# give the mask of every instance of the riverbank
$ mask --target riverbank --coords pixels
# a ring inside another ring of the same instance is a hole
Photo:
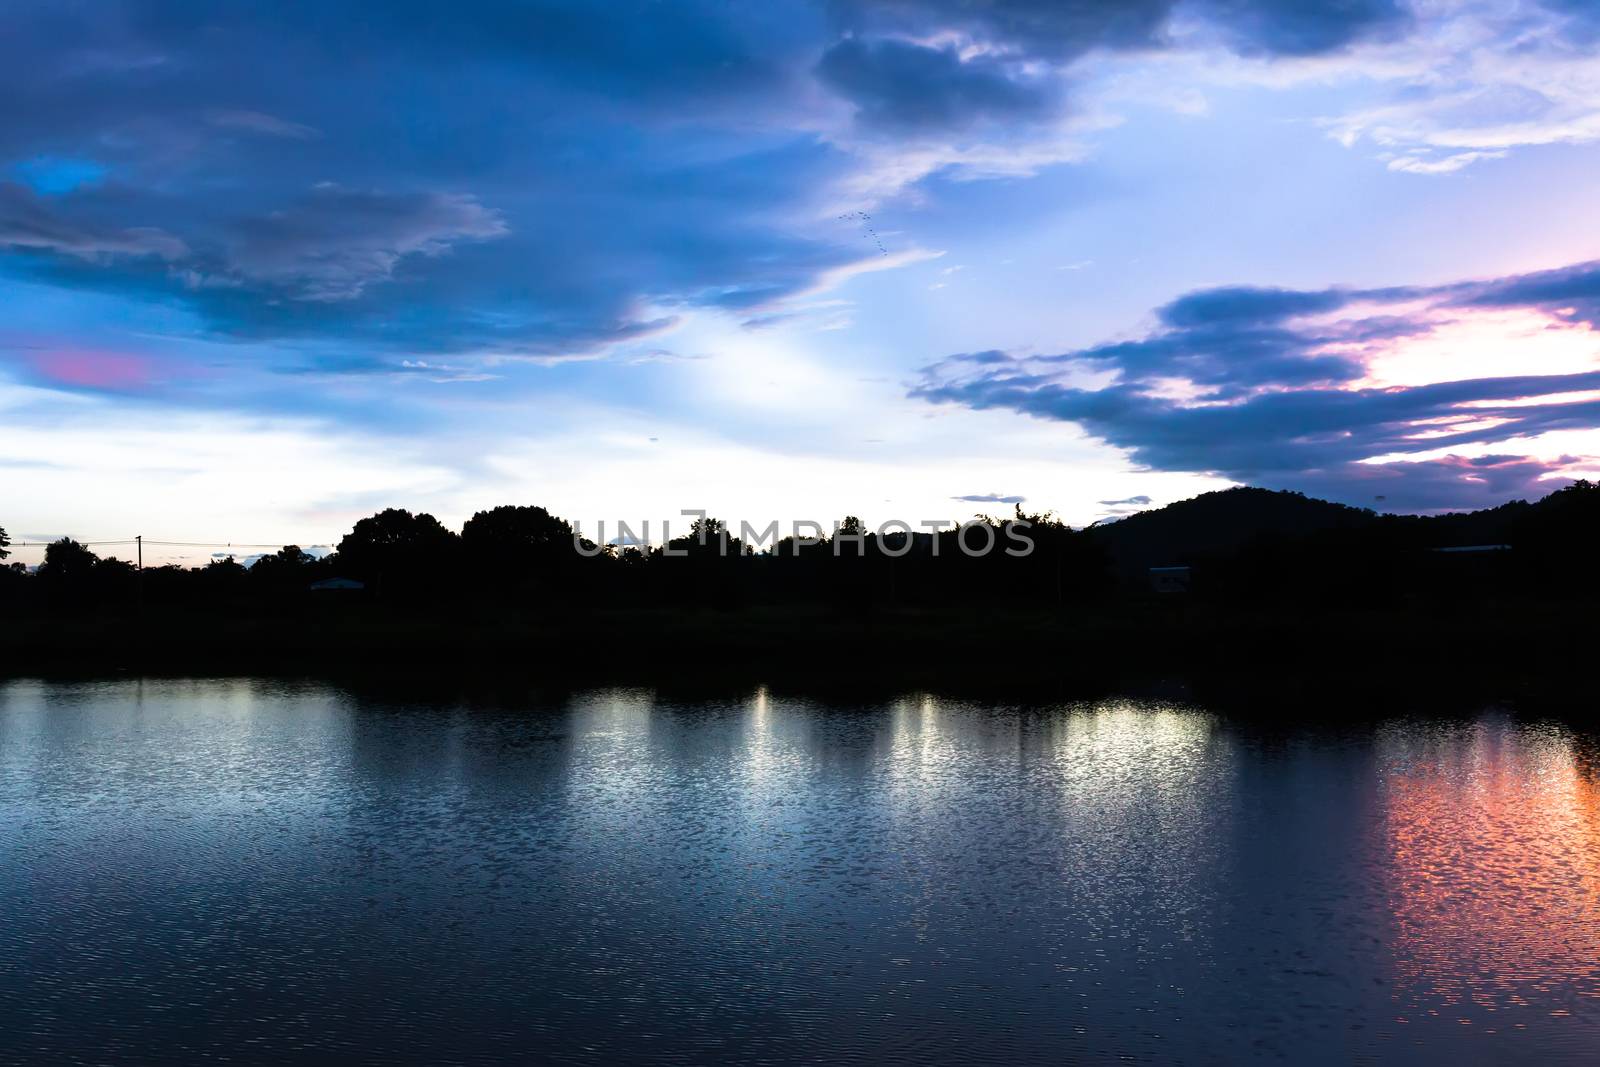
[[[14,620],[0,646],[0,674],[35,675],[111,673],[255,674],[369,672],[427,675],[525,675],[580,684],[752,683],[960,687],[964,684],[1091,691],[1115,687],[1129,679],[1182,678],[1223,685],[1252,678],[1295,679],[1313,689],[1502,684],[1588,691],[1585,667],[1600,635],[1594,612],[1577,605],[1531,604],[1330,611],[1295,615],[1184,603],[1151,603],[1064,612],[882,610],[857,616],[823,609],[660,610],[596,610],[553,617],[480,616],[454,612],[432,617],[397,615],[366,604],[331,612],[288,611],[274,616],[234,617],[178,610]]]

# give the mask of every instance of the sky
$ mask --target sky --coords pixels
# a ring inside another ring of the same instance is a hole
[[[697,509],[734,521],[941,520],[1026,507],[1083,525],[1240,483],[1287,489],[1384,511],[1439,512],[1534,498],[1600,470],[1600,222],[1591,204],[1600,161],[1600,9],[1586,0],[654,0],[329,4],[25,1],[9,6],[0,54],[0,523],[16,542],[58,538],[331,545],[359,518],[391,505],[434,513],[450,527],[495,504],[538,504],[583,526],[675,522]],[[145,562],[204,559],[212,549],[163,549]]]

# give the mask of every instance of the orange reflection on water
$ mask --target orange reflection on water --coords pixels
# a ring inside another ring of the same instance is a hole
[[[1593,1009],[1600,992],[1600,790],[1593,756],[1566,730],[1488,721],[1444,731],[1404,731],[1382,739],[1384,852],[1382,858],[1393,915],[1395,996],[1400,1022],[1424,1013],[1484,1026],[1521,1025],[1503,1014],[1514,1008],[1548,1016]]]

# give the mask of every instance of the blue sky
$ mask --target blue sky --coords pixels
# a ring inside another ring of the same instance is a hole
[[[1080,523],[1246,482],[1398,511],[1470,508],[1536,495],[1600,470],[1600,221],[1587,206],[1600,149],[1600,20],[1585,3],[1368,0],[1312,5],[1283,0],[771,0],[629,0],[601,5],[541,1],[377,6],[99,2],[19,5],[0,54],[0,497],[0,521],[14,536],[332,543],[360,516],[390,505],[430,510],[452,525],[495,503],[539,503],[578,521],[662,519],[696,507],[733,519],[960,518],[1016,497]]]

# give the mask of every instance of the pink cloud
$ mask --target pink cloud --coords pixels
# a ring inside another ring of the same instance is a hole
[[[32,360],[36,372],[48,380],[62,385],[113,390],[131,390],[145,386],[151,379],[152,364],[142,356],[116,352],[66,348],[39,353]]]

